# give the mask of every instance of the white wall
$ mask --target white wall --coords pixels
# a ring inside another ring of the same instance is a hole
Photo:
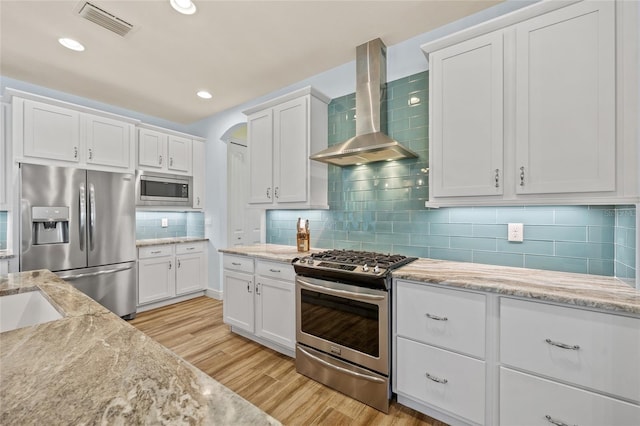
[[[221,137],[231,126],[246,121],[246,116],[241,112],[253,106],[300,88],[310,85],[331,98],[343,96],[355,91],[355,45],[354,47],[354,60],[335,68],[304,80],[197,122],[190,126],[190,132],[207,138],[206,169],[207,192],[205,212],[205,235],[210,239],[209,262],[209,288],[217,292],[222,292],[222,265],[221,254],[217,251],[228,246],[225,224],[227,220],[225,202],[227,197],[226,188],[226,144],[222,142]],[[539,0],[509,0],[491,8],[393,46],[387,46],[387,81],[393,81],[428,69],[427,61],[420,48],[422,44],[537,2]]]

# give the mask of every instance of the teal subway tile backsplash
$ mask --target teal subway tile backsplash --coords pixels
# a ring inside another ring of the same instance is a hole
[[[6,211],[0,211],[0,250],[3,250],[7,249],[7,234],[8,220],[8,216]]]
[[[144,211],[138,211],[136,214],[136,240],[176,237],[204,237],[204,215],[200,212],[166,212]],[[162,218],[168,219],[168,227],[162,227]]]
[[[420,158],[347,167],[329,166],[328,195],[330,211],[267,211],[267,242],[295,246],[297,217],[310,219],[312,246],[320,248],[343,248],[396,253],[412,256],[510,266],[616,276],[633,281],[636,275],[636,211],[635,206],[543,206],[477,207],[426,209],[423,204],[428,198],[428,177],[425,172],[428,167],[428,73],[424,72],[388,83],[387,92],[388,123],[387,130],[391,136],[418,153]],[[355,135],[355,93],[331,100],[329,107],[329,146],[341,142]],[[525,242],[507,242],[507,226],[509,222],[523,223]],[[421,99],[417,105],[409,106],[411,96]]]

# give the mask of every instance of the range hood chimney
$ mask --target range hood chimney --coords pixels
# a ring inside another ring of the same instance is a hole
[[[386,45],[378,38],[356,47],[356,136],[344,142],[332,146],[308,157],[312,160],[341,166],[356,165],[380,161],[386,161],[419,157],[416,153],[403,146],[398,142],[386,135]]]

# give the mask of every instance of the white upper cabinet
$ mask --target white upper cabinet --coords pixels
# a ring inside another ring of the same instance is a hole
[[[156,171],[173,174],[186,175],[192,175],[192,139],[187,135],[182,134],[178,135],[171,131],[146,125],[138,129],[138,159],[137,163],[140,170]]]
[[[130,119],[67,103],[22,92],[12,97],[14,161],[21,162],[62,166],[82,167],[87,169],[133,173],[135,169],[134,131],[137,120]]]
[[[21,102],[13,101],[18,110],[23,105],[23,153],[25,157],[33,157],[45,159],[58,160],[76,163],[80,163],[80,112],[40,102],[25,100]]]
[[[518,193],[529,194],[580,192],[615,191],[616,136],[615,131],[615,21],[613,2],[584,2],[517,24],[516,30],[516,166],[520,172],[516,189]]]
[[[87,114],[82,115],[83,138],[85,142],[85,158],[87,164],[100,165],[127,170],[131,167],[135,155],[134,146],[134,129],[133,125],[108,118]]]
[[[433,141],[430,162],[430,175],[433,180],[432,190],[435,197],[469,195],[501,195],[503,190],[503,35],[499,32],[466,41],[434,53],[430,56],[431,70],[431,82],[433,89],[431,109],[433,122],[440,124],[434,127],[432,135]]]
[[[205,203],[205,173],[206,157],[205,142],[203,141],[194,139],[192,144],[193,152],[193,160],[192,164],[193,172],[193,207],[197,209],[204,209]]]
[[[637,61],[624,59],[638,50],[636,2],[583,1],[569,4],[562,2],[541,2],[422,46],[430,58],[430,199],[427,206],[464,205],[626,203],[638,203],[638,146],[636,136],[638,129]]]
[[[266,208],[327,208],[327,165],[308,160],[311,154],[326,148],[328,136],[328,98],[311,88],[307,87],[245,111],[248,116],[248,141],[250,170],[249,185],[249,203]]]

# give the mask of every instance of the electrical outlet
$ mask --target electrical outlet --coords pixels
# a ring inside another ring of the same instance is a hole
[[[521,223],[509,223],[508,226],[508,241],[517,242],[522,242],[524,238],[523,237],[523,231],[524,225]]]
[[[161,221],[161,227],[165,228],[168,227],[168,218],[162,218]]]

